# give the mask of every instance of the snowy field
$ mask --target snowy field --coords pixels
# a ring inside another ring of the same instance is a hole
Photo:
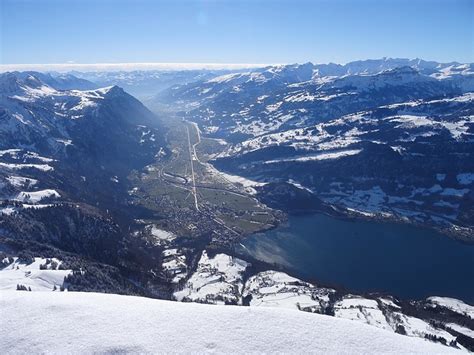
[[[174,302],[127,296],[87,293],[41,293],[14,291],[0,291],[0,302],[2,324],[7,326],[0,339],[0,354],[38,353],[233,353],[293,353],[383,354],[440,354],[459,353],[459,351],[418,338],[406,337],[363,324],[327,316],[283,309],[205,305]]]
[[[174,297],[179,301],[189,301],[222,304],[226,302],[237,304],[241,303],[240,297],[243,286],[243,274],[248,265],[245,261],[225,254],[217,254],[214,258],[209,258],[206,251],[203,251],[195,273],[190,277],[183,289],[174,293]]]
[[[474,306],[469,305],[459,300],[451,298],[445,297],[429,297],[428,300],[428,305],[434,307],[440,306],[445,307],[456,313],[462,314],[474,319]]]
[[[316,289],[314,285],[299,280],[284,273],[270,270],[262,272],[250,277],[247,281],[243,293],[244,298],[251,295],[250,306],[255,307],[273,307],[303,310],[311,312],[323,311],[329,299],[329,294],[336,292],[331,289],[320,288]]]
[[[16,290],[18,284],[31,289],[31,291],[52,291],[55,289],[59,291],[64,282],[65,277],[72,273],[72,270],[64,270],[58,269],[62,262],[55,258],[49,259],[39,258],[37,257],[33,263],[27,264],[18,260],[18,258],[13,258],[14,262],[2,268],[0,263],[0,290]],[[3,262],[7,262],[7,260],[3,260]]]
[[[174,240],[176,237],[174,234],[168,231],[158,228],[158,226],[154,225],[150,225],[146,227],[146,228],[151,235],[155,238],[154,241],[157,245],[165,245],[170,242]]]

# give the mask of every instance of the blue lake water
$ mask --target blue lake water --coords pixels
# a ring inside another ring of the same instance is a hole
[[[354,292],[385,292],[403,298],[418,299],[430,296],[446,296],[458,298],[470,303],[474,303],[474,246],[459,242],[431,230],[400,224],[345,220],[318,214],[316,215],[290,216],[288,222],[275,229],[249,237],[243,243],[248,253],[260,260],[280,264],[293,271],[299,276],[326,284],[344,287]]]

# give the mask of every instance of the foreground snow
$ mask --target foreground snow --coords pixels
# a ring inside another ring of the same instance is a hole
[[[0,304],[2,323],[8,325],[8,331],[2,333],[0,344],[0,353],[96,353],[123,353],[165,352],[272,353],[362,353],[455,353],[457,350],[419,339],[406,337],[354,322],[321,315],[282,309],[201,305],[106,294],[82,293],[37,293],[18,291],[1,291]]]

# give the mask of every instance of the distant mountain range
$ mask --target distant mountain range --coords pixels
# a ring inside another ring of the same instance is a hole
[[[99,71],[83,72],[73,71],[67,74],[90,81],[101,87],[113,85],[118,85],[131,94],[142,100],[149,99],[161,91],[175,85],[185,84],[185,83],[207,79],[230,72],[230,70],[177,70],[173,71],[157,70],[137,70],[133,71]]]

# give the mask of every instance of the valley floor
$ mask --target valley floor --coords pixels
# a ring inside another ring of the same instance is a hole
[[[140,219],[139,222],[147,224],[156,223],[159,227],[169,231],[178,236],[186,236],[195,242],[199,240],[208,240],[211,245],[222,247],[229,247],[247,235],[274,227],[278,224],[281,213],[269,208],[257,200],[254,195],[243,186],[234,182],[224,174],[215,169],[208,161],[223,150],[222,143],[214,139],[202,138],[196,124],[180,120],[172,115],[165,120],[168,129],[166,139],[170,149],[168,154],[158,152],[154,163],[150,164],[139,174],[132,174],[130,180],[134,188],[129,191],[130,198],[135,206],[143,207],[161,217],[157,219]],[[170,247],[174,247],[173,243],[168,243]]]

